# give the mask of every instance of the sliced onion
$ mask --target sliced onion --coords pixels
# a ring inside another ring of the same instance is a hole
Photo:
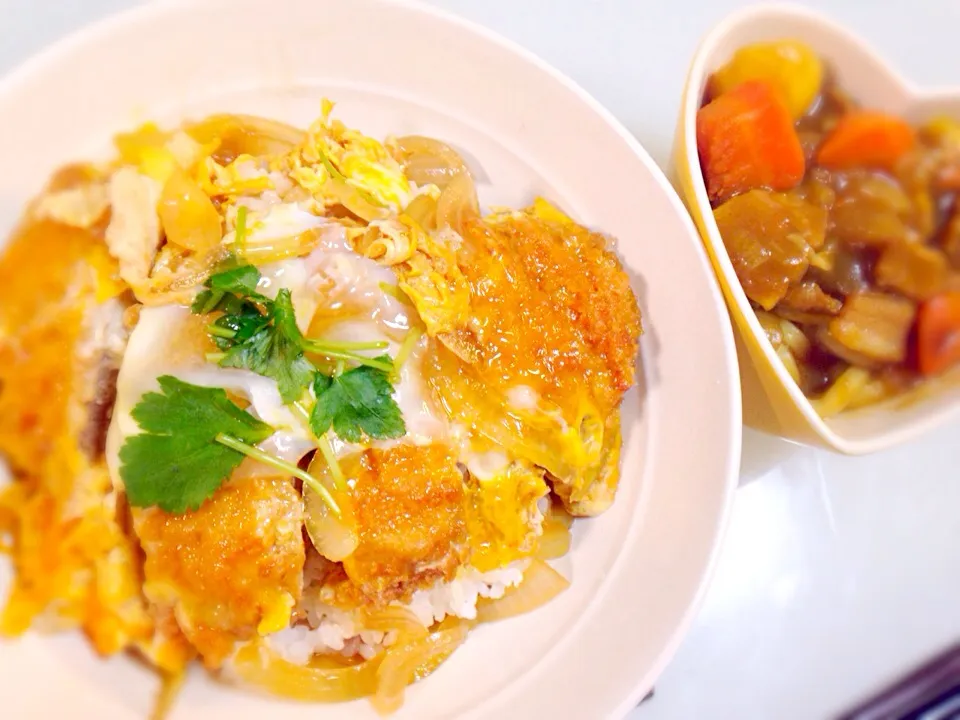
[[[139,302],[146,306],[152,306],[172,304],[190,304],[198,289],[219,261],[223,259],[224,253],[219,244],[203,254],[189,254],[168,243],[159,252],[149,278],[133,288]]]
[[[569,587],[570,582],[544,561],[535,559],[531,563],[524,574],[524,578],[519,586],[508,589],[503,597],[497,600],[482,599],[477,605],[477,621],[481,623],[494,622],[527,613],[542,606],[556,597]]]
[[[559,499],[555,497],[550,497],[550,505],[545,522],[555,523],[561,525],[569,530],[573,523],[574,518],[567,510]]]
[[[325,486],[336,501],[342,513],[339,518],[332,513],[326,502],[315,492],[308,487],[303,487],[304,509],[304,525],[314,546],[323,557],[335,562],[341,562],[355,551],[359,543],[359,533],[352,500],[347,492],[336,483],[322,454],[318,452],[311,463],[309,473]]]
[[[571,539],[570,525],[566,524],[552,516],[548,516],[544,521],[542,534],[539,541],[536,557],[542,560],[553,560],[564,556],[570,551]]]
[[[428,635],[428,629],[419,621],[414,613],[406,608],[398,606],[390,606],[378,610],[365,613],[358,623],[366,630],[378,631],[384,633],[393,632],[397,633],[396,645],[402,645],[421,640]]]
[[[209,275],[209,270],[193,271],[173,279],[167,277],[159,278],[151,278],[142,283],[136,285],[132,288],[139,303],[147,307],[152,307],[168,305],[189,305],[197,294],[197,290]]]
[[[205,144],[215,141],[222,143],[214,155],[219,162],[228,162],[242,154],[248,154],[253,156],[276,155],[287,153],[300,143],[305,137],[304,131],[283,123],[252,115],[239,115],[220,114],[211,116],[201,121],[187,126],[185,130],[195,141]]]
[[[382,658],[378,657],[355,665],[331,668],[307,665],[301,666],[288,662],[261,643],[249,643],[240,649],[234,659],[232,668],[236,675],[247,684],[286,698],[314,702],[343,702],[371,696],[377,688],[377,672]]]
[[[413,199],[404,211],[405,214],[412,219],[415,223],[428,232],[436,228],[436,218],[437,200],[429,195],[425,194],[421,194]]]
[[[168,242],[195,253],[208,253],[220,243],[222,237],[220,216],[212,201],[195,180],[179,169],[173,172],[163,187],[158,206],[158,213],[164,233]]]
[[[375,219],[384,217],[388,214],[387,210],[373,203],[357,188],[342,180],[332,179],[323,187],[349,212],[367,222]]]
[[[284,260],[293,257],[307,256],[320,245],[323,234],[325,228],[313,228],[294,236],[257,242],[248,241],[241,251],[243,258],[252,264],[263,265]]]
[[[461,173],[453,178],[441,194],[437,202],[436,217],[437,228],[449,227],[458,232],[462,232],[465,221],[479,216],[479,204],[473,179],[469,173]]]
[[[431,184],[443,189],[451,182],[456,175],[467,172],[467,167],[459,153],[450,146],[433,138],[412,135],[396,138],[396,144],[401,153],[405,173],[410,180],[421,186]]]
[[[377,711],[384,715],[394,712],[402,705],[405,688],[412,683],[426,677],[434,671],[464,642],[469,631],[469,624],[461,621],[446,628],[436,631],[417,641],[392,647],[386,651],[377,672],[377,687],[371,702]]]

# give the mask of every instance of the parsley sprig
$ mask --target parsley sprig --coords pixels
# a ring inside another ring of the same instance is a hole
[[[247,369],[275,380],[282,399],[287,405],[300,399],[312,384],[316,369],[304,353],[316,354],[335,360],[343,360],[389,372],[393,366],[387,360],[365,357],[357,351],[384,348],[387,343],[326,341],[305,338],[298,327],[291,292],[282,288],[272,300],[258,291],[262,276],[253,265],[233,265],[209,277],[205,284],[206,288],[194,300],[192,311],[196,314],[221,313],[207,328],[210,336],[222,353],[213,357],[222,367]]]
[[[334,375],[316,374],[313,385],[316,401],[310,416],[311,429],[318,436],[322,436],[332,428],[344,441],[356,443],[362,442],[365,436],[373,438],[399,438],[407,432],[399,407],[393,398],[390,376],[394,368],[388,356],[379,358],[390,369],[384,370],[368,366],[362,366]]]
[[[339,506],[324,485],[306,472],[255,447],[274,433],[274,429],[234,404],[222,389],[195,386],[171,376],[159,377],[160,392],[147,393],[131,413],[143,432],[127,439],[119,453],[121,464],[120,472],[130,504],[135,507],[157,506],[168,512],[181,513],[195,509],[212,496],[247,456],[299,479],[320,495],[335,514],[339,516]]]
[[[393,381],[421,335],[413,330],[401,346],[394,363],[389,356],[367,357],[357,351],[383,349],[388,343],[324,341],[304,337],[297,324],[291,293],[282,288],[272,300],[260,291],[262,276],[255,267],[232,262],[210,276],[191,307],[195,314],[217,314],[206,330],[220,351],[215,358],[221,366],[247,369],[275,380],[283,401],[309,426],[339,488],[346,489],[346,483],[327,435],[332,431],[349,443],[361,443],[371,439],[396,439],[406,434],[406,425],[393,394]],[[341,510],[327,488],[307,472],[256,447],[276,430],[236,405],[222,389],[195,386],[171,376],[159,377],[160,392],[146,393],[131,413],[143,432],[128,438],[120,451],[121,473],[131,505],[138,507],[157,506],[173,514],[193,510],[211,497],[247,456],[297,478],[321,496],[338,517]],[[336,365],[332,374],[323,373],[306,355],[321,355]],[[312,391],[312,408],[308,403]]]

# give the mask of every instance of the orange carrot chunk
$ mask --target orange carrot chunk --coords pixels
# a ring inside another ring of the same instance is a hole
[[[699,110],[697,116],[697,137],[698,151],[709,197],[714,204],[740,193],[759,188],[787,191],[801,182],[805,169],[804,153],[789,111],[779,91],[766,81],[748,81],[721,95]]]
[[[903,119],[877,111],[855,110],[841,117],[833,129],[824,140],[817,153],[817,163],[824,167],[839,170],[863,167],[892,170],[901,157],[913,148],[916,141],[914,129]]]
[[[920,372],[925,375],[937,375],[960,361],[960,292],[953,291],[936,296],[922,305],[918,314],[917,327],[917,358]]]

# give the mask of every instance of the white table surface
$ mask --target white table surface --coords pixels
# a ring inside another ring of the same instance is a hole
[[[910,446],[868,458],[852,459],[794,446],[746,430],[741,484],[714,583],[696,624],[657,686],[655,698],[633,712],[629,720],[707,719],[780,720],[830,718],[960,637],[960,444],[956,425]],[[737,0],[432,0],[522,43],[574,78],[612,110],[663,166],[668,160],[679,97],[687,66],[699,38],[713,23],[742,3]],[[919,0],[881,5],[873,0],[817,0],[806,4],[825,9],[876,44],[909,76],[924,84],[960,83],[956,31],[960,24],[960,2]],[[0,0],[0,73],[80,24],[133,4],[139,0]]]

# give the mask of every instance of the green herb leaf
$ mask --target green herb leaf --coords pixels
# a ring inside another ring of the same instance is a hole
[[[213,291],[208,289],[198,293],[191,305],[191,313],[200,315],[212,313],[217,310],[219,306],[225,297],[225,293],[218,291]]]
[[[240,265],[240,266],[211,275],[206,282],[206,286],[213,290],[219,290],[229,292],[244,297],[266,299],[256,291],[262,274],[253,265]]]
[[[208,328],[209,333],[217,346],[222,350],[228,350],[238,343],[242,343],[247,341],[269,326],[270,320],[269,316],[263,315],[257,306],[238,300],[236,306],[230,308]]]
[[[167,512],[178,513],[196,509],[212,496],[244,458],[244,454],[216,442],[217,435],[226,434],[250,445],[263,442],[274,430],[234,404],[222,389],[197,387],[168,375],[159,378],[161,393],[147,393],[131,413],[143,432],[127,439],[119,454],[121,465],[120,472],[130,504],[136,507],[158,506]]]
[[[378,341],[366,342],[325,341],[305,338],[299,329],[290,291],[282,288],[274,301],[256,292],[261,276],[254,266],[232,264],[213,275],[206,282],[207,289],[198,295],[193,304],[193,313],[222,312],[208,327],[208,333],[223,355],[219,362],[220,366],[247,369],[275,380],[283,401],[287,404],[300,400],[314,379],[315,368],[304,353],[319,354],[331,359],[353,362],[387,374],[394,369],[389,357],[370,358],[355,351],[382,348],[386,343]],[[371,428],[378,432],[376,423],[371,423]]]
[[[233,255],[219,263],[218,271],[210,275],[203,285],[208,288],[198,294],[191,306],[191,311],[195,314],[208,314],[216,311],[233,312],[237,305],[247,299],[262,302],[269,302],[268,298],[257,292],[257,288],[261,275],[255,266],[240,263]]]
[[[268,323],[252,335],[242,340],[241,329],[245,334],[249,328],[245,325],[238,329],[238,342],[228,349],[226,355],[220,362],[221,366],[247,369],[276,380],[282,400],[288,404],[298,400],[311,383],[316,368],[303,356],[303,337],[296,323],[295,313],[289,289],[281,289],[265,318]]]
[[[393,389],[387,371],[367,366],[359,366],[334,377],[317,373],[314,382],[314,389],[317,399],[311,414],[311,428],[319,438],[331,428],[344,440],[357,443],[367,438],[375,439],[398,438],[407,433],[400,409],[392,395]],[[391,361],[387,355],[376,359],[387,364]]]
[[[217,347],[225,353],[219,364],[223,367],[247,369],[275,380],[282,398],[286,404],[299,399],[310,385],[315,367],[303,356],[305,340],[297,325],[290,291],[282,288],[274,301],[256,291],[262,274],[252,265],[235,265],[210,276],[205,283],[208,289],[198,295],[193,304],[193,313],[223,312],[207,330]]]

